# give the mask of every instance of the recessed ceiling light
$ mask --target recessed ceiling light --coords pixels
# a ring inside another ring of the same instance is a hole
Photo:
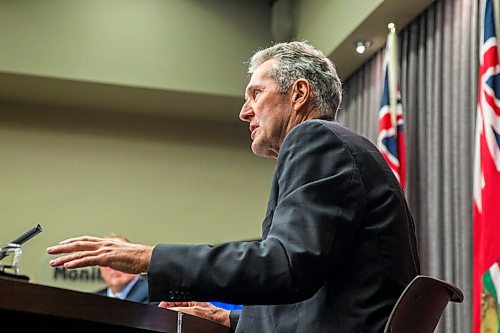
[[[371,42],[369,41],[360,40],[355,43],[355,51],[360,54],[363,54],[366,50],[371,44]]]

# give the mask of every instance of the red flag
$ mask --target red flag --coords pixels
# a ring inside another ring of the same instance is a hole
[[[500,309],[497,304],[493,307],[497,314],[496,324],[490,319],[486,301],[487,289],[483,283],[483,276],[486,277],[492,272],[489,268],[496,267],[495,263],[500,262],[500,68],[494,18],[493,0],[484,0],[482,4],[482,20],[478,93],[474,171],[473,210],[473,244],[474,250],[473,295],[473,333],[480,333],[492,324],[496,326],[498,333],[498,315]]]

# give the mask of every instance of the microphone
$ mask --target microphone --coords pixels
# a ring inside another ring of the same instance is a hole
[[[21,245],[39,233],[42,232],[42,229],[39,223],[35,227],[29,230],[14,240],[9,243],[11,243]]]
[[[9,243],[21,245],[39,233],[42,232],[42,228],[39,223],[35,227],[29,230],[17,238]],[[4,247],[0,250],[0,260],[2,260],[6,255],[3,251]]]

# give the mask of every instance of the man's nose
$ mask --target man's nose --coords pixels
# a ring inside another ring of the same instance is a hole
[[[243,121],[250,122],[250,118],[254,115],[253,109],[250,106],[250,105],[249,101],[246,101],[243,105],[239,114],[239,118]]]

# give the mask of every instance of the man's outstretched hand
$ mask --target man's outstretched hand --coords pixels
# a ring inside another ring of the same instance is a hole
[[[147,272],[153,251],[153,246],[129,243],[113,238],[102,238],[86,236],[69,239],[62,241],[58,245],[47,248],[47,252],[54,255],[61,254],[68,254],[50,261],[51,267],[62,266],[66,268],[77,268],[91,266],[109,267],[127,273],[136,274]]]
[[[207,302],[160,302],[159,307],[167,308],[173,310],[192,315],[213,321],[217,322],[225,326],[230,327],[230,320],[229,315],[230,311],[217,307]]]

